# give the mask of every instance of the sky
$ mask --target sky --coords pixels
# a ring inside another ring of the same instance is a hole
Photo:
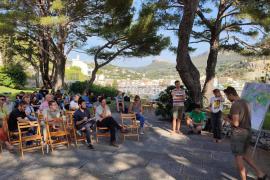
[[[133,57],[134,58],[121,57],[114,60],[111,64],[122,67],[139,67],[148,65],[154,60],[158,60],[167,61],[172,63],[176,63],[176,54],[175,54],[167,49],[165,49],[157,56],[151,56],[139,58]],[[195,44],[192,44],[192,48],[196,48],[196,51],[191,53],[191,57],[198,56],[208,51],[209,51],[209,44],[207,43],[199,43]],[[78,53],[79,49],[78,51],[73,51],[69,54],[68,58],[71,59],[75,59],[78,55],[80,59],[81,60],[88,62],[93,62],[93,57],[90,56],[84,53]],[[160,30],[159,33],[164,35],[170,37],[171,43],[173,46],[177,46],[178,42],[178,38],[174,34],[172,31],[164,30]],[[90,39],[87,41],[87,45],[83,48],[91,47],[91,44],[97,44],[101,42],[103,42],[99,39]],[[134,0],[134,5],[132,5],[136,8],[136,12],[140,11],[139,7],[141,7],[141,1],[143,0]],[[196,26],[193,30],[199,31],[203,30],[202,29],[202,28]],[[208,17],[215,15],[218,12],[214,10],[213,11]],[[213,6],[210,2],[209,3],[205,5],[209,7]],[[134,19],[136,19],[138,15],[136,13]],[[224,36],[224,33],[223,35],[220,36]]]

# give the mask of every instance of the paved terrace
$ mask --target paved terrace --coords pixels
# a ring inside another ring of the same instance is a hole
[[[179,135],[171,136],[169,132],[170,125],[168,122],[160,121],[152,114],[146,114],[146,120],[153,126],[146,129],[146,133],[142,136],[139,142],[131,139],[126,140],[118,149],[107,145],[108,139],[104,138],[99,144],[94,144],[96,149],[95,151],[88,150],[83,144],[76,148],[72,145],[68,150],[66,147],[61,147],[52,153],[42,155],[40,151],[25,153],[25,159],[21,160],[19,153],[12,154],[6,151],[3,152],[0,157],[0,180],[13,179],[49,179],[63,179],[67,180],[72,179],[121,179],[125,180],[134,179],[192,179],[204,179],[208,180],[227,179],[239,179],[238,175],[236,171],[228,140],[225,140],[222,144],[217,144],[213,142],[208,133],[204,132],[201,136],[195,135],[185,136],[187,135]],[[270,172],[270,152],[259,150],[257,154],[257,159],[266,172]],[[254,175],[249,171],[249,179],[253,179]],[[113,115],[117,118],[119,114]]]

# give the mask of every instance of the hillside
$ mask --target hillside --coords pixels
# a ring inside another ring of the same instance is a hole
[[[105,75],[105,78],[114,79],[129,79],[138,80],[144,77],[151,79],[178,79],[179,75],[175,68],[176,64],[167,61],[153,60],[152,63],[144,67],[134,68],[125,68],[112,65],[108,65],[102,68],[97,73]],[[254,65],[252,66],[250,65],[253,63],[257,64],[255,63],[259,62],[255,60],[251,61],[252,60],[247,61],[247,58],[239,55],[233,52],[220,52],[218,58],[217,66],[216,68],[217,76],[222,77],[226,76],[227,77],[235,78],[239,79],[240,77],[246,79],[254,79],[254,77],[249,77],[251,72],[255,73]],[[202,77],[205,73],[208,55],[208,51],[198,56],[192,57],[192,61],[199,70]],[[92,62],[87,66],[93,67]]]
[[[227,64],[238,63],[246,59],[246,57],[245,57],[233,52],[220,52],[218,56],[218,59],[217,66],[221,66]],[[207,64],[208,52],[206,52],[204,53],[199,55],[192,58],[192,60],[196,67],[200,69],[205,69]]]

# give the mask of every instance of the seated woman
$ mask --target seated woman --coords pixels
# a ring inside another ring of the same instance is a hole
[[[8,150],[13,150],[13,146],[8,142],[7,134],[6,133],[3,124],[4,126],[4,118],[8,115],[8,111],[6,105],[5,107],[4,103],[6,99],[6,97],[2,95],[0,95],[0,143],[4,143],[6,146]]]
[[[106,99],[103,97],[102,96],[99,100],[101,104],[96,108],[96,114],[97,126],[100,127],[108,127],[110,131],[110,142],[112,146],[118,147],[118,145],[116,143],[116,129],[120,130],[123,134],[124,133],[126,132],[123,127],[118,124],[113,118],[111,114],[110,108],[109,107],[106,103]]]
[[[25,95],[22,99],[23,101],[27,103],[27,107],[26,107],[25,111],[27,118],[31,121],[37,121],[38,119],[35,115],[35,111],[32,105],[31,104],[30,95]]]
[[[206,117],[205,113],[201,111],[201,106],[198,104],[197,103],[194,107],[194,110],[193,110],[189,113],[186,114],[186,122],[188,126],[190,129],[189,134],[195,133],[197,134],[201,134],[201,132],[205,123],[203,122],[206,121]]]
[[[129,111],[129,113],[135,113],[136,115],[136,119],[140,121],[140,134],[144,134],[144,116],[142,115],[143,111],[143,110],[140,98],[137,94],[134,99],[134,102],[130,104]]]

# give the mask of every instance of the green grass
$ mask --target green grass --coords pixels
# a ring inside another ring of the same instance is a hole
[[[0,94],[3,94],[10,97],[10,98],[15,99],[15,97],[18,93],[22,91],[31,93],[32,92],[36,89],[23,89],[23,90],[8,88],[10,87],[0,86]],[[10,93],[8,94],[5,93]]]

